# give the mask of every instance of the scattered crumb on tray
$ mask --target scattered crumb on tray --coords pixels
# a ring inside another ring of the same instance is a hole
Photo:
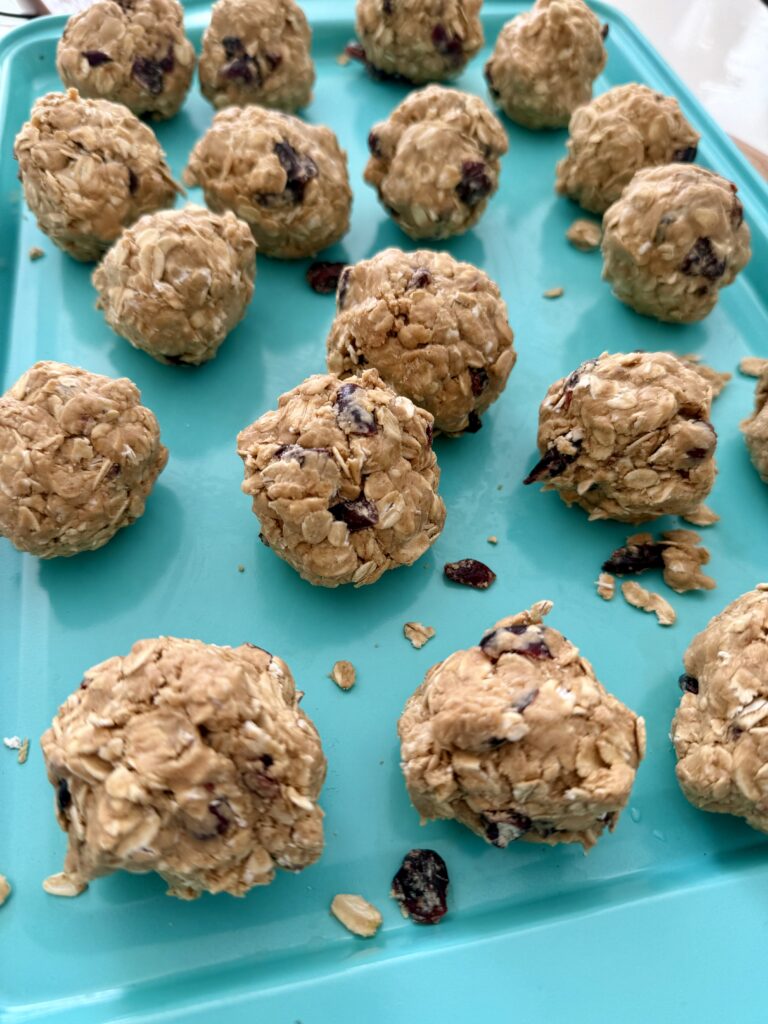
[[[643,611],[655,614],[660,625],[665,626],[671,626],[676,620],[676,614],[672,606],[659,594],[649,591],[634,581],[628,581],[621,584],[622,593],[626,601],[631,605]]]
[[[74,876],[70,875],[65,872],[59,872],[49,876],[43,881],[42,885],[45,892],[51,895],[61,897],[75,897],[79,895],[87,889],[87,884]]]
[[[340,660],[335,663],[329,676],[342,690],[348,690],[355,684],[356,678],[356,670],[354,666],[350,661],[344,660]]]
[[[0,906],[2,906],[8,898],[11,892],[11,887],[6,877],[2,874],[0,874]]]
[[[665,531],[662,536],[665,545],[662,556],[664,564],[663,577],[666,584],[678,593],[696,590],[713,590],[716,586],[715,580],[701,571],[701,566],[708,564],[710,560],[710,553],[706,548],[700,545],[701,537],[693,531],[684,529]]]
[[[404,636],[411,643],[414,648],[419,649],[423,647],[428,641],[436,635],[434,627],[426,626],[419,622],[412,621],[404,623],[403,630]]]
[[[498,539],[496,535],[491,535],[487,537],[487,543],[492,544],[490,545],[495,545],[498,543]]]
[[[613,599],[615,595],[615,580],[613,576],[606,572],[601,572],[596,582],[597,592],[600,597],[605,601],[609,601]]]
[[[28,256],[31,261],[35,261],[40,259],[45,256],[44,250],[38,247],[34,246],[28,250]]]
[[[554,287],[543,292],[543,297],[550,299],[555,299],[561,297],[564,293],[564,287]]]
[[[342,66],[345,66],[349,64],[351,59],[350,55],[346,51],[342,51],[336,58],[336,63]]]
[[[17,763],[21,765],[25,764],[28,758],[30,743],[29,738],[24,738],[18,752]]]
[[[768,359],[754,356],[745,357],[740,361],[738,366],[739,372],[746,376],[759,377],[768,366]]]
[[[382,923],[382,916],[378,909],[358,894],[337,894],[333,899],[330,908],[331,912],[344,927],[357,936],[369,938],[375,935]]]
[[[12,736],[3,738],[3,743],[5,747],[11,750],[20,750],[23,742],[20,736]]]
[[[680,516],[683,520],[699,527],[705,527],[713,525],[720,520],[720,516],[705,505],[701,504],[697,509],[690,513]]]
[[[245,566],[242,564],[238,564],[237,569],[238,573],[244,573],[245,571]]]
[[[577,249],[584,252],[596,249],[600,244],[602,237],[601,225],[596,222],[584,219],[576,219],[565,232],[566,239]]]

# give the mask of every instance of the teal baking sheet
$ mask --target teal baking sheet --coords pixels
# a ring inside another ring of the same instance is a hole
[[[111,333],[94,307],[89,268],[62,255],[39,231],[21,199],[11,143],[36,96],[59,87],[53,59],[62,19],[34,21],[0,43],[0,372],[4,389],[35,359],[57,359],[135,380],[159,420],[171,457],[140,521],[98,552],[42,563],[0,542],[0,734],[33,737],[27,765],[0,747],[0,867],[15,889],[0,913],[0,1017],[5,1021],[45,1020],[53,1023],[223,1021],[229,1024],[399,1024],[458,1020],[699,1021],[764,1019],[759,982],[768,927],[767,839],[737,821],[695,811],[678,791],[668,735],[684,648],[712,614],[768,575],[768,491],[751,467],[737,425],[751,407],[754,382],[734,372],[742,355],[768,353],[768,201],[764,184],[625,18],[595,3],[610,26],[608,65],[595,90],[636,79],[675,95],[702,135],[699,160],[738,182],[755,243],[753,261],[703,324],[679,327],[640,318],[614,300],[600,276],[600,255],[577,253],[563,238],[578,209],[553,194],[553,173],[566,133],[530,133],[511,125],[499,192],[476,230],[441,247],[484,268],[502,286],[520,355],[508,387],[477,435],[436,442],[448,515],[445,532],[425,558],[365,589],[315,590],[260,544],[235,449],[235,434],[307,375],[324,370],[324,339],[334,312],[333,298],[315,295],[303,280],[307,263],[259,262],[254,303],[215,361],[197,370],[159,365]],[[322,735],[330,769],[323,793],[328,843],[319,864],[239,900],[222,895],[188,904],[169,899],[157,877],[118,875],[97,882],[77,901],[47,897],[40,881],[61,867],[66,842],[56,823],[37,739],[88,666],[159,633],[234,645],[250,640],[286,658]],[[494,621],[541,598],[555,600],[550,622],[580,646],[608,687],[648,720],[648,753],[621,823],[586,858],[577,847],[489,847],[454,823],[418,824],[398,768],[396,717],[429,666],[456,648],[472,645]],[[735,377],[715,406],[720,473],[710,501],[723,520],[705,533],[717,590],[673,598],[679,621],[669,630],[618,600],[603,604],[593,589],[601,561],[632,531],[618,524],[590,524],[581,512],[520,483],[534,461],[536,411],[549,383],[596,353],[639,348],[693,352]],[[319,82],[307,117],[333,126],[349,154],[355,200],[350,233],[331,255],[351,262],[408,240],[391,224],[362,180],[367,131],[402,99],[403,87],[371,81],[360,67],[336,62],[352,33],[353,4],[309,1]],[[387,890],[404,853],[414,845],[434,847],[446,859],[451,878],[450,913],[436,929],[403,921]],[[180,116],[157,130],[176,176],[213,114],[195,86]],[[373,941],[355,939],[328,914],[338,891],[360,892],[381,907],[385,925]],[[442,563],[464,557],[485,559],[499,576],[488,592],[476,592],[443,582]],[[523,4],[486,2],[484,18],[488,41]],[[407,619],[435,626],[437,637],[418,652],[401,635]],[[344,694],[326,676],[342,657],[357,665],[358,684]],[[486,96],[481,72],[487,50],[459,79],[459,86]],[[197,46],[208,17],[208,5],[190,4],[187,24]],[[543,290],[564,287],[560,300],[546,301]],[[38,244],[47,255],[31,263],[27,251]]]

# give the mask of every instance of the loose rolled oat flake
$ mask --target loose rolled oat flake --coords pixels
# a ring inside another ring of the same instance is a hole
[[[596,583],[597,591],[598,595],[604,600],[608,601],[612,600],[615,595],[615,578],[609,573],[605,572],[601,572]]]
[[[71,898],[79,895],[87,889],[87,883],[84,882],[75,875],[62,871],[49,876],[43,881],[42,886],[46,893],[54,896]]]
[[[564,288],[560,287],[554,287],[543,292],[543,297],[550,299],[555,299],[561,297],[564,293]]]
[[[17,763],[21,765],[25,764],[28,758],[30,742],[28,738],[24,738],[18,752]]]
[[[768,359],[764,359],[756,356],[749,356],[741,359],[738,366],[739,372],[744,375],[754,377],[759,377],[768,366]]]
[[[720,516],[705,505],[702,504],[692,512],[686,514],[682,514],[681,518],[693,525],[701,527],[705,527],[713,525],[720,520]]]
[[[498,544],[498,538],[494,535],[490,535],[487,539],[487,543],[494,545]]]
[[[655,614],[660,625],[665,626],[671,626],[676,620],[676,614],[673,608],[661,595],[647,590],[632,580],[621,584],[622,595],[629,604],[646,612]]]
[[[429,640],[435,636],[436,632],[433,627],[426,626],[419,622],[406,622],[403,628],[404,635],[410,642],[414,648],[419,649],[423,647]]]
[[[28,253],[28,257],[31,261],[35,261],[45,256],[44,250],[39,247],[34,246],[29,249]]]
[[[346,660],[340,660],[335,663],[329,676],[342,690],[348,690],[356,683],[356,670],[353,664]]]
[[[566,231],[566,238],[574,247],[581,251],[591,251],[599,247],[602,236],[601,226],[596,222],[584,219],[576,219]]]
[[[376,907],[359,895],[355,894],[337,894],[333,899],[331,905],[331,912],[344,927],[354,934],[365,938],[369,938],[375,935],[382,923],[382,915]]]

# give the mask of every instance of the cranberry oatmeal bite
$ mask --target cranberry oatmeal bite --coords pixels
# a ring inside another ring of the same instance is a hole
[[[712,389],[705,376],[669,352],[636,352],[627,354],[605,354],[588,361],[550,387],[539,411],[538,446],[542,457],[525,480],[526,484],[542,482],[545,490],[556,490],[567,505],[578,504],[589,513],[590,519],[611,519],[636,524],[664,515],[694,513],[711,489],[717,473],[714,458],[717,436],[710,420]]]
[[[66,86],[77,88],[84,97],[105,99],[124,104],[137,115],[148,115],[159,120],[173,117],[181,107],[191,84],[195,65],[195,49],[184,33],[183,9],[177,0],[97,0],[92,5],[69,18],[58,45],[56,62],[59,75]]]
[[[350,583],[360,586],[374,583],[386,570],[414,563],[434,542],[444,526],[445,507],[437,492],[440,473],[432,447],[432,416],[386,386],[372,368],[348,383],[333,375],[314,375],[279,399],[277,409],[268,412],[238,435],[238,452],[244,462],[243,491],[253,497],[253,512],[261,522],[261,540],[312,584],[329,587]]]
[[[293,0],[219,0],[212,8],[211,21],[204,33],[199,68],[201,92],[216,108],[253,103],[290,112],[306,106],[312,98],[315,70],[310,53],[311,31],[303,11]]]
[[[261,253],[275,258],[294,259],[308,257],[340,240],[348,230],[352,198],[348,177],[346,153],[340,148],[335,134],[328,127],[308,124],[291,115],[255,106],[226,108],[215,115],[211,126],[194,147],[184,174],[185,183],[202,187],[207,205],[216,213],[230,209],[249,224]]]
[[[484,40],[480,16],[481,0],[356,0],[356,31],[369,65],[386,75],[401,77],[414,84],[447,80],[457,76],[482,47]]]
[[[172,206],[180,189],[174,182],[164,154],[153,132],[123,105],[103,100],[82,99],[74,88],[65,93],[49,93],[36,101],[29,118],[15,138],[14,149],[25,198],[41,230],[66,252],[80,261],[96,261],[122,231],[144,214]]]
[[[768,363],[763,368],[756,385],[755,400],[755,408],[751,416],[743,421],[740,426],[752,461],[762,480],[768,484]]]
[[[627,801],[645,748],[645,723],[599,683],[589,662],[557,631],[542,624],[552,605],[542,600],[526,611],[503,619],[483,635],[479,645],[456,652],[430,669],[421,685],[408,700],[398,724],[403,772],[410,797],[422,819],[455,819],[489,843],[504,848],[517,839],[545,844],[580,843],[588,851],[607,827],[611,831]]]
[[[374,125],[368,137],[370,156],[364,174],[365,181],[375,188],[383,206],[402,230],[413,239],[440,239],[464,233],[478,222],[498,185],[501,157],[508,149],[506,134],[498,120],[479,97],[453,89],[433,85],[411,93],[396,107],[387,120]]]
[[[482,271],[468,263],[460,263],[449,254],[424,250],[408,253],[391,247],[342,271],[337,294],[337,313],[326,342],[328,369],[341,377],[361,373],[367,366],[376,368],[385,382],[433,415],[435,429],[450,434],[461,434],[500,397],[516,359],[506,306],[496,284]]]

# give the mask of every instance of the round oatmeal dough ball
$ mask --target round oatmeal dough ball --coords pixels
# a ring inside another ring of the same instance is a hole
[[[542,457],[524,483],[544,482],[544,490],[556,490],[567,505],[577,504],[588,512],[590,519],[611,519],[635,524],[670,514],[683,515],[697,510],[713,485],[716,474],[714,455],[717,437],[710,420],[712,386],[694,366],[667,352],[635,352],[600,356],[582,364],[568,376],[552,384],[539,410],[538,445]]]
[[[678,162],[689,163],[695,160],[700,136],[686,120],[676,100],[636,83],[614,87],[576,110],[571,117],[567,145],[568,155],[556,165],[556,192],[572,199],[589,211],[602,213],[617,200],[635,173],[642,168]]]
[[[606,827],[612,831],[629,797],[645,747],[645,722],[599,684],[592,666],[562,634],[541,622],[553,603],[541,600],[529,610],[502,619],[482,636],[479,645],[455,652],[429,670],[423,682],[408,700],[398,724],[401,747],[401,763],[411,801],[423,819],[455,819],[493,845],[504,848],[517,839],[544,844],[581,843],[586,851],[594,845]]]
[[[35,102],[30,117],[15,138],[14,150],[25,198],[41,230],[65,251],[80,261],[97,261],[120,233],[143,214],[172,206],[179,190],[172,178],[164,154],[152,131],[122,105],[106,101],[82,99],[74,89],[65,93],[49,93]]]
[[[216,356],[219,346],[244,316],[253,293],[256,264],[256,247],[249,226],[228,211],[220,216],[197,206],[148,215],[123,233],[93,274],[93,283],[99,294],[97,306],[103,310],[107,323],[118,334],[162,363],[200,364]]]
[[[168,895],[190,900],[205,892],[244,896],[253,886],[270,884],[278,867],[295,873],[316,861],[323,851],[323,814],[317,803],[327,766],[317,731],[300,707],[292,674],[283,660],[250,643],[233,648],[169,637],[137,641],[127,656],[114,656],[88,670],[78,688],[61,707],[41,742],[49,779],[56,791],[57,818],[69,838],[64,872],[79,884],[119,870],[137,873],[157,872],[169,885]]]
[[[147,497],[167,461],[168,451],[161,443],[158,422],[151,411],[140,404],[140,392],[134,383],[126,378],[114,379],[61,363],[48,361],[35,363],[0,399],[0,532],[19,549],[46,559],[97,549],[109,541],[121,527],[130,525],[143,514]]]
[[[370,0],[356,0],[356,31],[364,50],[367,63],[387,75],[399,76],[415,84],[447,80],[457,76],[482,47],[484,39],[480,16],[481,0]]]
[[[605,66],[607,55],[603,42],[604,31],[599,21],[583,0],[537,0],[532,10],[518,15],[503,26],[484,71],[492,97],[511,120],[530,129],[566,127],[574,110],[591,99],[593,82]]]
[[[436,429],[453,435],[481,428],[480,416],[501,395],[516,359],[506,306],[496,284],[482,271],[468,263],[460,263],[448,254],[424,250],[408,253],[393,247],[342,271],[337,296],[337,313],[327,340],[328,369],[339,376],[361,373],[367,365],[377,369],[385,383],[432,414]]]
[[[637,312],[666,322],[696,322],[707,316],[716,305],[720,289],[732,283],[751,258],[750,235],[735,185],[709,170],[694,165],[674,164],[637,171],[620,197],[603,217],[603,278],[612,285],[614,295]]]
[[[202,187],[207,205],[217,213],[230,209],[249,224],[261,252],[272,257],[290,259],[309,257],[340,240],[348,230],[352,196],[348,178],[346,154],[339,146],[336,136],[330,128],[308,124],[290,115],[256,106],[226,108],[216,115],[210,128],[194,147],[184,174],[185,183]]]
[[[202,94],[217,108],[252,103],[291,112],[310,104],[315,76],[315,69],[310,55],[311,31],[303,11],[291,0],[217,0],[212,9],[211,21],[203,36],[199,70]]]
[[[310,583],[330,587],[353,582],[357,587],[375,582],[386,570],[415,562],[434,542],[444,526],[445,507],[437,492],[440,472],[431,446],[432,416],[386,386],[375,369],[366,370],[354,383],[331,375],[315,375],[279,398],[278,409],[268,412],[238,435],[238,452],[245,464],[243,491],[253,497],[253,510],[261,523],[261,540]]]
[[[65,86],[77,88],[84,97],[105,99],[123,104],[137,115],[147,115],[159,120],[173,117],[181,107],[191,83],[195,65],[194,47],[184,34],[182,6],[175,0],[97,0],[93,5],[69,18],[57,48],[57,69]]]
[[[762,372],[757,382],[755,400],[755,408],[753,414],[742,422],[741,427],[752,461],[762,480],[768,484],[768,365]]]
[[[685,796],[695,806],[703,810],[742,817],[755,829],[768,833],[768,736],[766,732],[768,713],[768,584],[763,583],[731,603],[693,639],[684,656],[685,673],[679,678],[683,694],[672,724],[671,735],[677,756],[676,775]]]
[[[506,135],[500,123],[480,98],[457,90],[434,85],[412,93],[396,107],[387,120],[374,125],[368,137],[370,157],[364,173],[365,180],[376,189],[380,201],[401,229],[412,239],[445,238],[463,233],[477,223],[498,186],[500,158],[508,149]]]

